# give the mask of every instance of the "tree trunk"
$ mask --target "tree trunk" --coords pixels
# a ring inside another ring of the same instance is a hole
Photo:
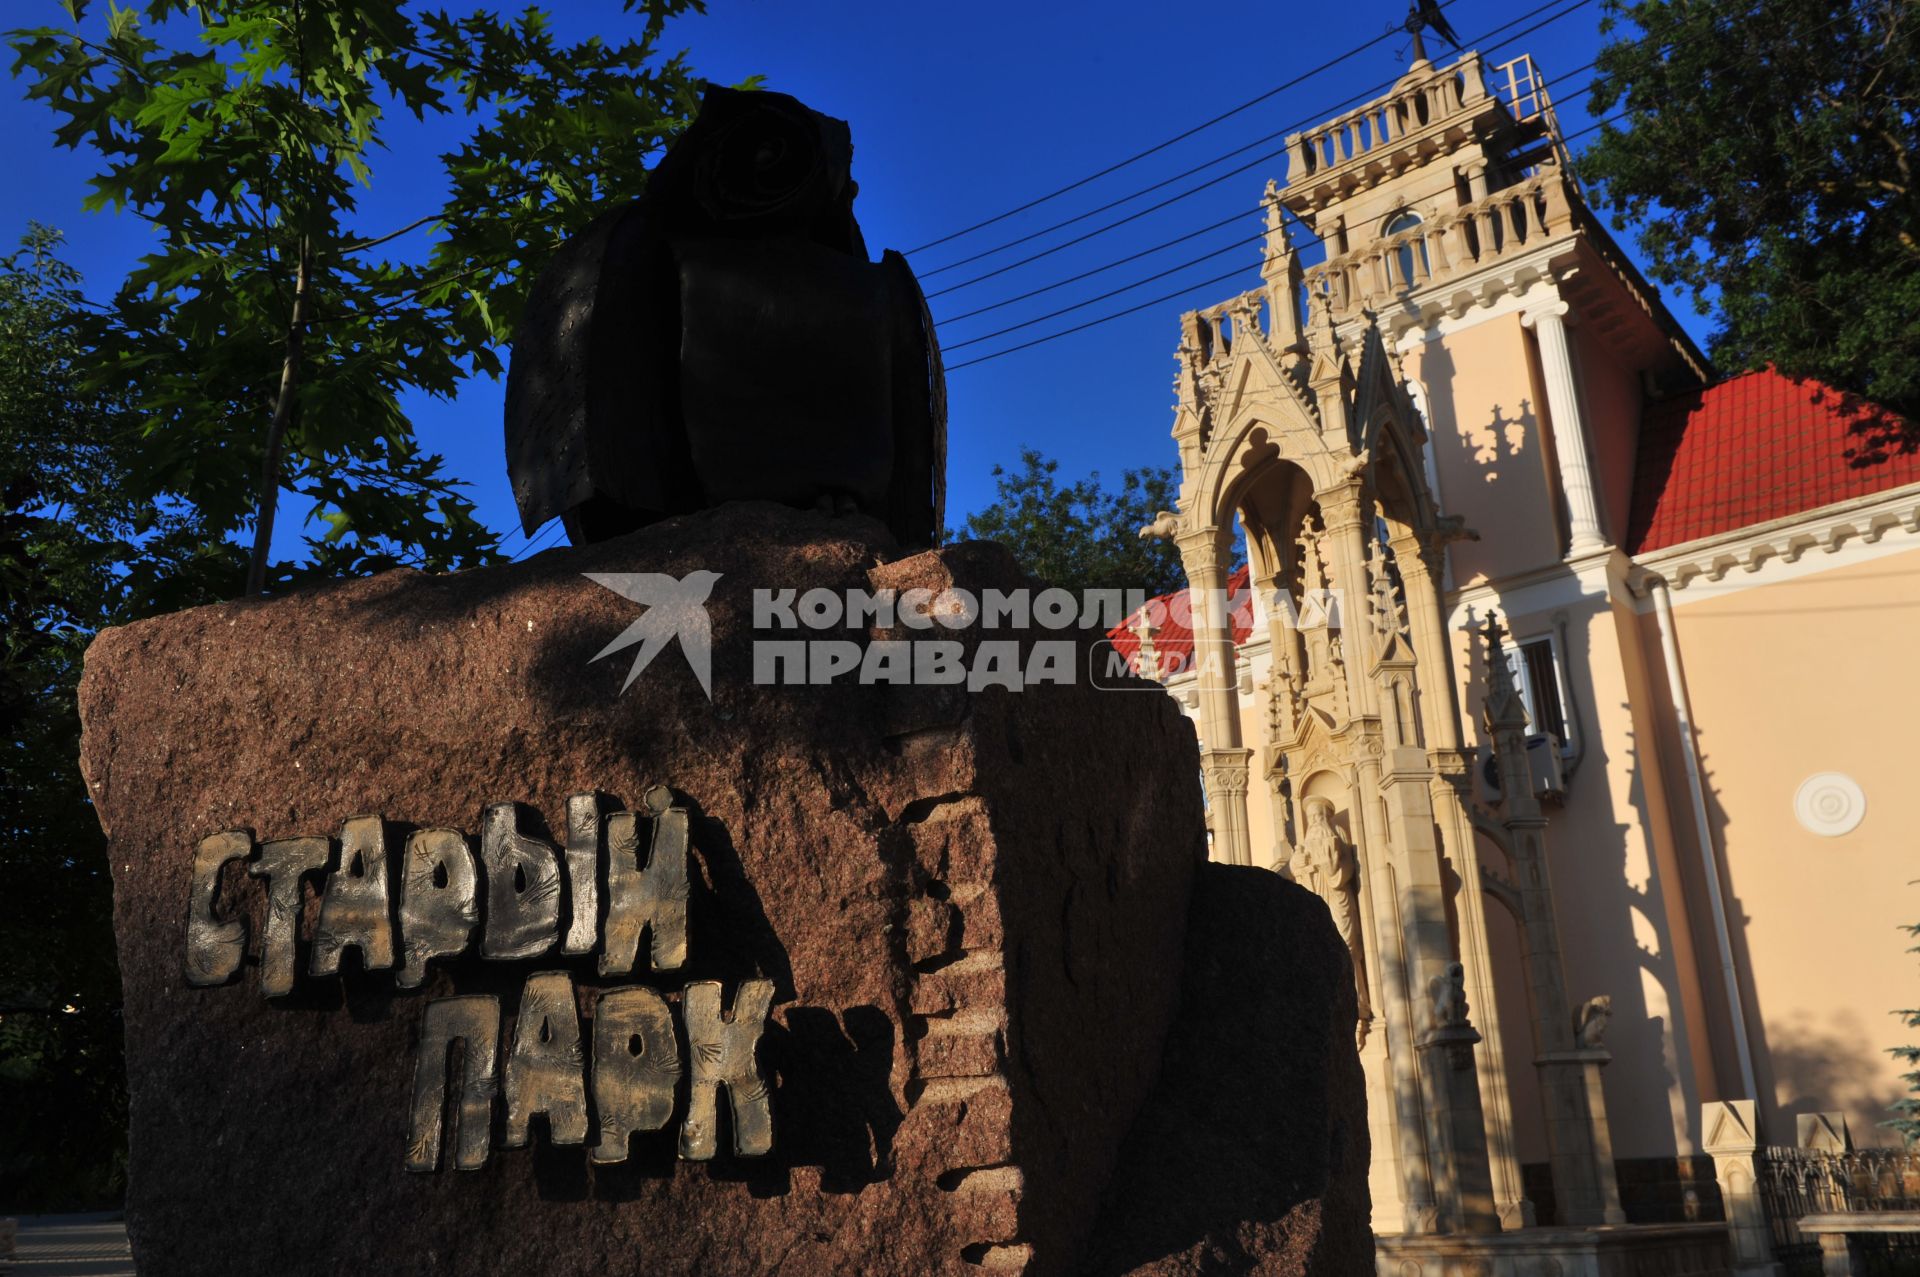
[[[268,431],[258,499],[255,537],[248,572],[246,594],[253,597],[264,592],[276,510],[285,433],[292,414],[302,355],[310,284],[311,256],[308,242],[302,238],[292,311],[286,334],[282,376]]]

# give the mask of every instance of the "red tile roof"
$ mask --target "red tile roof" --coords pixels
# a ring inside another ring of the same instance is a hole
[[[1637,462],[1627,549],[1640,553],[1740,529],[1920,481],[1920,450],[1899,444],[1906,423],[1875,405],[1813,380],[1795,380],[1769,369],[1740,375],[1692,393],[1650,405],[1644,417]]]
[[[1189,590],[1183,589],[1152,599],[1147,606],[1107,633],[1113,645],[1134,672],[1164,678],[1191,667],[1193,652]],[[1228,577],[1227,588],[1235,645],[1245,644],[1251,635],[1254,618],[1249,566],[1243,564]],[[1141,642],[1135,627],[1140,624],[1145,613],[1152,623],[1152,640],[1157,669],[1144,670],[1139,657]]]

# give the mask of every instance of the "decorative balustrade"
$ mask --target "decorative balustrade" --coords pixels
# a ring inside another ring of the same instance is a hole
[[[1302,133],[1288,136],[1289,184],[1347,163],[1389,143],[1479,107],[1489,97],[1481,58],[1477,53],[1468,55],[1453,67],[1433,74],[1428,78],[1400,86],[1388,95]]]
[[[1775,1257],[1793,1272],[1820,1273],[1820,1247],[1817,1239],[1803,1235],[1798,1222],[1808,1215],[1860,1212],[1910,1211],[1920,1209],[1920,1148],[1865,1148],[1846,1152],[1796,1147],[1764,1147],[1758,1158],[1759,1192],[1771,1230]],[[1920,1239],[1900,1238],[1898,1243],[1920,1244]],[[1910,1245],[1901,1245],[1902,1254],[1910,1253]]]
[[[1565,176],[1558,170],[1548,170],[1478,201],[1444,213],[1396,235],[1378,240],[1309,268],[1304,274],[1309,295],[1326,299],[1337,316],[1455,277],[1520,252],[1570,228],[1572,216]]]
[[[1264,290],[1255,290],[1237,296],[1219,304],[1190,313],[1184,320],[1187,328],[1179,354],[1196,373],[1213,363],[1214,356],[1229,354],[1238,340],[1262,341],[1270,325],[1264,320],[1268,297]]]

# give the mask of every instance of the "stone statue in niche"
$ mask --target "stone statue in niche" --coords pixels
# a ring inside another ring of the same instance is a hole
[[[1579,1007],[1574,1016],[1574,1024],[1577,1047],[1582,1050],[1604,1050],[1604,1037],[1611,1015],[1611,999],[1609,995],[1600,995],[1588,999]]]
[[[1332,640],[1327,623],[1325,603],[1330,585],[1323,546],[1324,533],[1310,511],[1303,520],[1298,540],[1301,597],[1299,610],[1307,668],[1306,692],[1310,695],[1331,687]]]
[[[1468,1022],[1468,1006],[1464,988],[1464,968],[1460,962],[1450,962],[1443,973],[1432,978],[1429,985],[1433,1014],[1433,1028],[1440,1029],[1465,1027]]]
[[[1331,703],[1336,714],[1343,717],[1350,711],[1349,691],[1343,638],[1339,635],[1332,635],[1327,642],[1326,666],[1328,671],[1328,686],[1332,693]]]
[[[814,112],[787,95],[707,87],[698,117],[654,169],[642,198],[607,211],[561,246],[534,283],[514,342],[505,413],[508,466],[524,527],[529,533],[558,516],[575,544],[616,537],[663,518],[745,498],[867,514],[886,522],[904,548],[931,546],[944,523],[945,382],[932,322],[912,271],[898,252],[872,263],[853,212],[852,145],[847,123]]]
[[[1326,902],[1339,935],[1349,951],[1354,971],[1359,1020],[1359,1045],[1363,1045],[1371,1015],[1364,964],[1364,947],[1359,925],[1357,856],[1333,826],[1333,802],[1321,796],[1305,799],[1306,826],[1289,860],[1289,868],[1296,882],[1308,888]]]

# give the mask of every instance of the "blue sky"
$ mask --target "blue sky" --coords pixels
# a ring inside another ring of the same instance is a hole
[[[859,217],[870,247],[910,250],[1106,167],[1278,86],[1380,34],[1405,15],[1403,0],[1296,6],[1222,0],[1198,8],[1132,1],[1095,6],[977,1],[964,7],[852,1],[710,0],[710,11],[670,25],[666,45],[689,50],[695,69],[720,83],[754,75],[853,126]],[[1187,288],[1186,292],[1106,325],[950,373],[949,524],[992,499],[991,469],[1031,445],[1057,458],[1069,475],[1175,463],[1169,432],[1177,314],[1256,284],[1257,248],[1229,246],[1258,232],[1257,200],[1268,177],[1285,180],[1284,160],[1275,157],[1105,234],[932,301],[950,365]],[[1176,195],[1280,147],[1277,139],[1140,199],[965,267],[939,268],[1170,178],[1262,137],[1330,115],[1404,71],[1407,41],[1397,35],[1115,174],[981,231],[911,256],[929,294]],[[0,233],[13,240],[31,218],[63,228],[92,295],[108,294],[148,241],[149,231],[132,214],[83,214],[79,206],[96,157],[53,147],[51,114],[21,99],[18,85],[0,104]],[[1563,0],[1486,42],[1479,35],[1523,16],[1538,0],[1455,0],[1446,11],[1464,40],[1498,62],[1530,52],[1548,77],[1564,131],[1585,128],[1587,65],[1601,44],[1598,0]],[[522,547],[501,453],[501,385],[480,377],[449,403],[422,398],[409,405],[423,440],[467,483],[483,520]],[[459,141],[459,125],[393,123],[393,162],[379,166],[361,204],[367,232],[381,233],[430,211],[441,195],[433,155]],[[619,35],[636,24],[612,0],[550,2],[562,36]],[[1086,280],[969,320],[958,316],[1225,220],[1230,224]],[[1225,252],[1091,306],[978,345],[960,344],[1225,248]],[[51,0],[6,0],[7,24],[59,19]],[[1674,305],[1699,339],[1705,328],[1684,306]],[[296,528],[306,511],[284,510],[282,528]]]

